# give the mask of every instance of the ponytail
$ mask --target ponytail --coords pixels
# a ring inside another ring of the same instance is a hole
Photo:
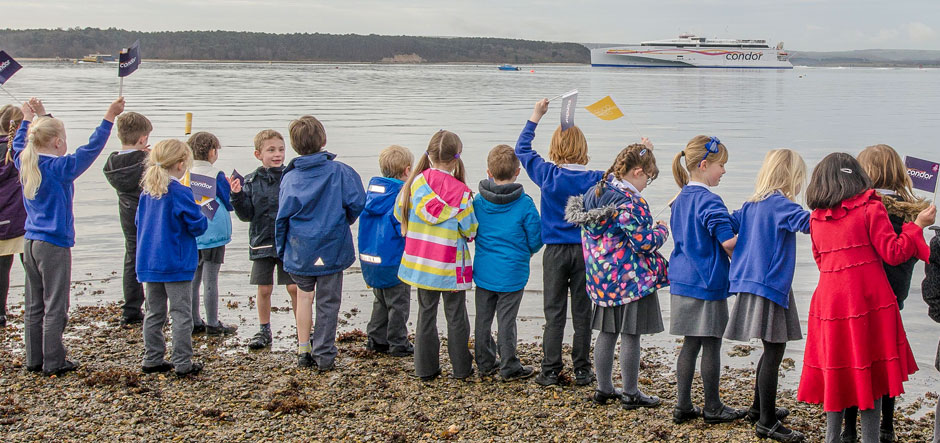
[[[455,133],[441,129],[432,136],[429,142],[427,150],[419,159],[418,163],[403,186],[399,196],[398,207],[401,217],[401,224],[402,236],[407,235],[409,214],[411,210],[411,188],[415,179],[426,170],[431,168],[432,162],[438,165],[445,165],[454,164],[453,176],[465,184],[466,173],[464,164],[460,158],[460,153],[462,149],[462,143],[459,137]]]
[[[10,163],[12,160],[12,154],[13,140],[18,129],[24,117],[21,109],[12,105],[4,105],[0,110],[0,130],[8,136],[6,143],[6,151],[1,150],[4,154],[4,163]]]
[[[12,120],[10,126],[8,133],[7,145],[4,157],[4,163],[7,164],[12,161],[12,151],[13,139],[15,136],[16,128],[13,124]]]
[[[683,167],[681,159],[686,156],[684,150],[676,154],[673,161],[672,166],[672,170],[674,178],[676,182],[680,189],[685,187],[689,182],[690,178],[688,173],[684,167]]]
[[[141,187],[144,193],[158,199],[168,192],[169,183],[171,179],[168,169],[174,167],[181,162],[185,163],[186,169],[192,165],[192,153],[188,146],[180,140],[169,139],[158,142],[151,151],[148,157],[147,168],[141,181]]]
[[[30,200],[34,199],[42,183],[42,176],[38,166],[39,160],[39,150],[50,148],[56,138],[63,137],[65,132],[64,124],[59,120],[49,117],[40,117],[31,124],[28,131],[28,141],[26,147],[20,155],[20,180],[22,184],[24,197]]]
[[[684,150],[677,154],[674,159],[672,166],[673,175],[676,182],[681,189],[688,184],[690,180],[690,172],[704,163],[705,161],[723,163],[727,162],[729,157],[728,151],[725,145],[720,142],[717,138],[704,135],[698,135],[690,140]],[[680,159],[685,156],[685,165],[684,168]],[[709,151],[710,146],[714,151]]]

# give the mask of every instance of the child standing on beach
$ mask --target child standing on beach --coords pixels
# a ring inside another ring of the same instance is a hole
[[[73,207],[74,181],[91,166],[106,145],[115,119],[124,109],[124,98],[120,97],[112,103],[87,144],[78,148],[73,154],[67,154],[66,130],[62,121],[47,115],[41,101],[33,98],[22,106],[23,120],[13,140],[13,160],[19,171],[27,217],[25,227],[24,262],[26,273],[26,291],[24,315],[27,370],[52,375],[60,375],[78,368],[75,363],[66,359],[66,349],[61,339],[67,322],[71,271],[71,248],[75,245]]]
[[[587,291],[595,305],[592,327],[599,332],[594,349],[594,358],[598,385],[593,397],[594,404],[605,404],[610,400],[619,400],[623,409],[630,410],[642,407],[657,407],[662,403],[658,397],[645,395],[638,387],[640,363],[640,335],[664,331],[657,290],[669,285],[666,259],[656,251],[668,240],[669,232],[663,222],[654,222],[648,204],[640,193],[657,178],[659,172],[650,143],[644,138],[644,144],[631,144],[620,152],[602,180],[582,196],[570,197],[566,212],[566,220],[580,226],[587,280]],[[612,379],[613,358],[618,334],[621,338],[620,361],[623,390],[615,390]]]
[[[885,206],[892,226],[896,234],[900,234],[904,223],[915,220],[918,213],[927,207],[929,203],[922,199],[917,199],[913,193],[912,183],[908,175],[904,162],[894,149],[888,145],[880,144],[867,147],[856,158],[872,180],[872,184]],[[884,268],[889,283],[896,297],[899,309],[903,310],[904,304],[910,289],[913,272],[918,259],[912,258],[896,267],[885,263]],[[882,400],[882,411],[880,431],[880,441],[897,441],[894,426],[894,411],[895,401],[894,397],[884,396]],[[853,442],[857,441],[856,423],[858,409],[853,407],[845,410],[845,426],[842,436],[842,441]]]
[[[137,112],[127,112],[120,116],[116,122],[118,137],[122,145],[122,150],[110,154],[103,169],[104,174],[108,182],[117,192],[119,200],[119,218],[125,241],[125,253],[122,283],[124,301],[120,325],[130,325],[142,323],[143,317],[144,292],[142,284],[138,281],[136,273],[136,246],[137,236],[135,218],[142,189],[141,182],[149,153],[149,136],[153,128],[149,119]]]
[[[170,139],[158,142],[148,156],[148,165],[141,184],[143,190],[136,214],[137,233],[136,272],[138,279],[146,284],[146,315],[142,327],[145,350],[142,366],[143,373],[167,372],[173,369],[180,377],[198,374],[203,368],[202,363],[192,362],[192,342],[191,285],[198,261],[197,237],[205,232],[208,226],[207,220],[196,203],[191,189],[181,184],[180,180],[192,164],[192,155],[188,146],[179,140]],[[163,330],[168,320],[167,304],[172,323],[173,354],[170,362],[165,360],[166,346]]]
[[[437,326],[438,306],[442,297],[445,316],[448,327],[448,350],[455,379],[467,379],[473,372],[471,355],[469,349],[470,326],[466,305],[466,291],[472,287],[473,272],[468,242],[475,238],[478,225],[473,209],[470,190],[465,183],[465,169],[461,159],[462,143],[458,136],[450,131],[440,130],[431,137],[426,153],[419,158],[417,166],[403,186],[396,208],[395,216],[399,220],[405,240],[405,249],[398,275],[401,281],[416,287],[419,304],[415,343],[415,375],[425,381],[436,379],[441,373],[439,357],[440,343]]]
[[[940,324],[940,228],[934,227],[929,228],[934,231],[934,236],[930,242],[930,258],[925,270],[926,276],[922,284],[922,296],[928,307],[928,313],[931,319]],[[934,430],[933,443],[940,443],[940,400],[938,400],[935,415],[935,425]],[[935,368],[940,372],[940,344],[939,342],[935,362]]]
[[[545,326],[543,337],[543,358],[536,382],[543,386],[556,385],[563,367],[562,348],[569,294],[574,335],[572,345],[572,355],[576,385],[587,385],[594,381],[594,375],[591,366],[591,326],[592,304],[585,288],[585,272],[579,228],[564,219],[565,206],[569,197],[582,194],[603,178],[603,171],[586,170],[588,161],[587,143],[582,131],[575,125],[563,131],[560,126],[553,133],[549,149],[550,162],[546,162],[532,147],[536,127],[548,109],[549,101],[544,99],[536,103],[532,115],[518,138],[515,153],[532,181],[540,188],[541,228],[545,250],[543,254],[543,279]]]
[[[822,403],[827,415],[827,442],[839,442],[844,409],[855,406],[861,410],[862,441],[877,441],[882,396],[895,397],[904,392],[903,384],[917,367],[902,324],[896,297],[885,274],[884,264],[898,266],[913,257],[927,261],[929,252],[922,231],[935,221],[936,208],[932,205],[918,214],[913,223],[904,223],[900,235],[894,231],[884,205],[872,186],[872,181],[856,159],[844,152],[827,155],[816,167],[807,189],[807,204],[813,211],[810,222],[813,254],[820,271],[819,283],[811,301],[803,366],[797,399],[809,403]]]
[[[536,373],[532,367],[522,365],[517,356],[516,319],[528,278],[530,258],[542,247],[540,217],[532,199],[524,191],[522,185],[515,182],[521,170],[519,161],[509,145],[498,145],[491,150],[487,158],[487,179],[480,181],[478,194],[474,197],[473,205],[479,224],[475,245],[476,267],[473,277],[476,284],[475,299],[476,305],[474,354],[481,377],[498,373],[504,381],[528,378]],[[498,348],[491,335],[491,328],[494,315],[498,322]]]
[[[260,328],[249,342],[248,347],[252,349],[262,349],[271,345],[273,340],[270,323],[271,311],[271,298],[276,278],[278,285],[286,285],[286,289],[291,299],[292,312],[296,312],[297,287],[283,267],[283,263],[278,259],[275,247],[274,224],[278,209],[278,196],[284,167],[285,145],[282,135],[272,129],[260,131],[254,138],[254,157],[263,162],[261,166],[245,177],[243,185],[239,180],[230,180],[232,190],[231,201],[236,214],[240,220],[249,222],[249,258],[252,262],[252,266],[249,283],[257,286],[257,306]]]
[[[398,272],[405,246],[400,225],[394,214],[396,200],[405,181],[410,176],[414,157],[408,149],[396,144],[382,150],[378,159],[382,175],[371,179],[367,188],[365,207],[359,221],[358,241],[359,255],[363,278],[374,293],[373,311],[367,327],[368,339],[368,349],[398,357],[414,355],[414,347],[408,340],[407,322],[410,312],[411,287],[398,278]]]
[[[778,374],[787,342],[803,339],[792,287],[796,258],[796,233],[809,233],[810,213],[794,202],[806,179],[806,164],[797,152],[787,149],[769,151],[757,176],[755,191],[741,209],[734,212],[733,217],[739,228],[737,242],[730,266],[730,292],[738,295],[724,335],[726,339],[745,341],[757,338],[762,340],[764,351],[757,366],[753,404],[747,412],[749,421],[756,422],[755,429],[758,436],[785,442],[800,442],[805,438],[800,432],[786,428],[779,420],[790,413],[785,409],[776,408]]]
[[[23,113],[18,107],[11,105],[5,105],[0,110],[0,328],[6,327],[6,307],[10,284],[10,274],[14,260],[14,256],[18,254],[22,264],[25,226],[27,215],[23,202],[22,188],[18,172],[13,160],[12,143],[15,133],[23,118]]]
[[[720,370],[720,349],[728,318],[727,299],[729,295],[729,258],[734,247],[736,227],[722,199],[708,188],[718,185],[724,173],[728,155],[726,147],[715,137],[700,135],[693,138],[682,151],[675,156],[672,166],[674,178],[681,191],[672,204],[671,224],[675,245],[669,261],[671,300],[670,334],[685,337],[677,361],[677,404],[673,412],[673,421],[678,424],[703,416],[706,423],[711,424],[733,421],[744,417],[747,412],[723,405],[719,395]],[[696,361],[702,350],[701,372],[705,395],[705,409],[692,405],[691,387]]]
[[[292,160],[284,171],[279,194],[279,207],[275,223],[275,242],[278,256],[298,288],[297,304],[295,313],[298,343],[298,367],[316,367],[321,371],[334,370],[337,352],[335,338],[342,293],[343,271],[355,262],[355,251],[350,227],[362,212],[365,202],[365,195],[360,176],[348,165],[334,160],[336,155],[323,150],[327,140],[325,128],[314,116],[305,115],[289,123],[289,134],[292,147],[300,156]],[[316,298],[316,321],[311,340],[312,304]]]
[[[197,132],[190,137],[187,143],[193,153],[194,161],[189,174],[215,178],[218,209],[208,223],[208,229],[196,239],[199,252],[199,258],[192,285],[192,301],[193,333],[204,332],[208,335],[223,335],[235,333],[237,325],[224,325],[218,318],[218,274],[224,261],[225,245],[231,241],[232,227],[230,212],[234,209],[230,203],[231,186],[224,173],[213,166],[218,158],[221,147],[219,139],[213,134],[206,132]],[[206,314],[206,322],[201,319],[199,308],[199,300],[200,286],[203,286],[203,297]]]

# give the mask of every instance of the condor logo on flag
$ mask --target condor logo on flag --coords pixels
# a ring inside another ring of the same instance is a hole
[[[122,50],[119,56],[119,77],[126,77],[134,72],[138,69],[140,62],[140,56],[139,51],[140,41],[138,40],[129,48]]]
[[[0,85],[2,85],[18,71],[23,67],[4,51],[0,51]]]
[[[916,189],[932,192],[936,191],[937,179],[937,175],[940,170],[940,164],[935,163],[930,161],[908,156],[905,160],[905,164],[915,190]]]

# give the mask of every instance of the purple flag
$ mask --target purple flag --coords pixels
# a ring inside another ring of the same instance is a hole
[[[940,164],[926,160],[908,156],[904,159],[907,171],[913,183],[914,188],[930,192],[936,192],[937,178],[938,171],[940,171]]]
[[[119,56],[119,77],[125,77],[136,71],[140,63],[140,58],[139,49],[140,43],[138,39],[130,48],[122,50]]]
[[[212,220],[219,205],[216,199],[217,191],[216,182],[216,178],[203,175],[190,173],[189,185],[193,192],[195,200],[201,207],[202,211],[206,217]]]
[[[561,125],[562,131],[566,130],[574,125],[574,117],[577,101],[578,90],[572,90],[562,96],[561,119]]]
[[[0,85],[2,85],[12,77],[22,66],[4,51],[0,51]]]
[[[240,174],[239,174],[237,170],[233,169],[231,176],[231,178],[238,181],[241,186],[244,186],[244,177]]]

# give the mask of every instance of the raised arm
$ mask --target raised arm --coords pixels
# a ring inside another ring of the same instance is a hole
[[[537,186],[541,186],[544,180],[557,166],[545,161],[537,152],[532,149],[532,142],[535,136],[535,130],[541,117],[547,112],[548,106],[548,99],[543,99],[536,103],[531,117],[527,122],[516,143],[515,152],[530,178]]]

